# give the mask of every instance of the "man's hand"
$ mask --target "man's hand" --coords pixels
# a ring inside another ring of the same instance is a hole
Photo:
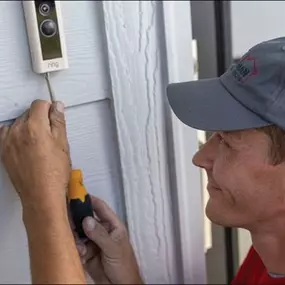
[[[27,232],[32,280],[32,284],[86,284],[83,268],[76,248],[74,238],[69,223],[66,202],[66,193],[71,171],[69,152],[64,115],[64,107],[62,103],[51,104],[46,101],[34,101],[30,108],[9,127],[2,127],[0,131],[0,139],[1,155],[4,165],[13,184],[21,199],[23,208],[23,219]]]
[[[98,218],[96,220],[90,217],[85,218],[83,222],[84,233],[91,239],[85,244],[78,242],[77,247],[81,257],[81,259],[89,275],[92,277],[96,284],[143,284],[135,256],[129,240],[126,228],[113,211],[109,207],[106,203],[99,199],[91,196],[93,208],[95,213]]]
[[[52,105],[47,101],[35,100],[29,109],[9,127],[5,126],[1,128],[0,133],[1,156],[5,167],[11,180],[21,199],[24,209],[27,205],[34,207],[51,207],[59,203],[65,203],[66,195],[71,169],[69,155],[69,149],[66,134],[65,121],[63,112],[64,106],[60,101]]]

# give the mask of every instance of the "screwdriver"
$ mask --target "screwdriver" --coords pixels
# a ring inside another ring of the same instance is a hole
[[[83,240],[88,239],[84,232],[82,225],[82,223],[85,217],[89,216],[93,217],[93,209],[90,196],[86,190],[83,181],[83,175],[81,169],[72,169],[71,173],[71,177],[68,186],[67,197],[70,209],[71,215],[75,228],[76,233],[77,233],[79,238]],[[45,77],[49,92],[51,102],[56,102],[55,97],[50,81],[50,77],[49,73],[45,73]]]

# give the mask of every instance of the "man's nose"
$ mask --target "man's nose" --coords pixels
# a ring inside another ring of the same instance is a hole
[[[216,154],[218,150],[217,148],[217,144],[214,137],[211,137],[196,153],[193,157],[192,161],[194,165],[198,167],[203,168],[206,170],[211,170],[215,159]]]

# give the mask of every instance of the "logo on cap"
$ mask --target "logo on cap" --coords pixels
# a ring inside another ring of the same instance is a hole
[[[248,55],[243,58],[236,64],[231,68],[231,71],[234,78],[238,81],[242,83],[246,82],[250,77],[258,74],[258,72],[256,66],[256,61],[254,57]]]

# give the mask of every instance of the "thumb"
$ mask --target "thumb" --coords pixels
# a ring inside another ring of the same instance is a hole
[[[102,251],[106,253],[106,251],[111,250],[110,248],[112,245],[112,241],[108,233],[104,227],[92,217],[86,217],[83,221],[83,227],[84,231],[88,238],[98,245],[98,246]]]
[[[53,103],[50,109],[49,118],[50,119],[51,131],[56,140],[64,137],[66,136],[66,126],[64,112],[64,104],[61,102],[58,101]]]

